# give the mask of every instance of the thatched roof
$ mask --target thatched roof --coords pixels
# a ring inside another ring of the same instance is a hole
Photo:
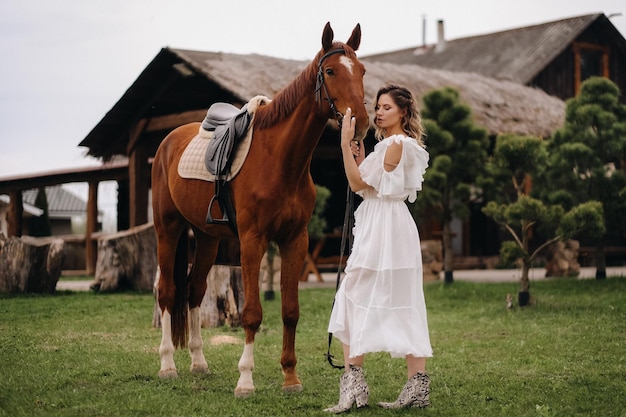
[[[138,120],[155,118],[192,111],[206,110],[213,102],[226,101],[242,104],[257,95],[262,94],[271,97],[291,82],[309,62],[283,59],[253,54],[244,55],[163,48],[122,97],[79,145],[88,147],[90,155],[107,159],[117,155],[127,155],[130,136]],[[365,81],[366,99],[372,117],[373,111],[372,101],[378,88],[386,82],[400,83],[411,89],[420,101],[422,96],[433,89],[451,86],[458,89],[462,100],[471,106],[475,121],[494,135],[503,132],[547,136],[562,125],[564,118],[564,103],[559,99],[549,96],[541,90],[525,87],[511,82],[499,81],[474,74],[429,69],[413,65],[396,65],[367,61]],[[149,141],[153,142],[159,138],[151,137]]]
[[[388,82],[392,82],[405,85],[421,100],[422,96],[434,89],[450,86],[458,89],[462,100],[471,106],[475,121],[484,127],[492,134],[497,134],[502,132],[548,136],[564,122],[564,101],[548,95],[541,90],[523,86],[517,83],[497,80],[474,74],[433,69],[412,65],[398,65],[376,62],[367,62],[365,80],[366,101],[371,104],[379,87]],[[257,94],[273,95],[292,80],[308,63],[256,55],[219,54],[193,51],[171,50],[206,75],[245,100]],[[373,106],[369,104],[368,109],[373,118]]]
[[[476,123],[484,127],[493,135],[504,133],[526,134],[547,137],[564,124],[565,104],[561,99],[547,95],[543,90],[526,87],[509,81],[500,81],[474,74],[429,69],[413,65],[396,65],[380,63],[367,63],[366,91],[370,97],[374,97],[376,89],[385,82],[393,82],[407,85],[420,100],[427,92],[447,86],[453,87],[459,91],[461,99],[472,108],[472,114]]]

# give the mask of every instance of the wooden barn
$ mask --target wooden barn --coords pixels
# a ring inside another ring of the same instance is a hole
[[[271,97],[290,82],[309,63],[257,55],[243,55],[163,48],[120,99],[79,145],[88,148],[88,154],[105,160],[128,158],[128,181],[120,181],[119,230],[145,223],[149,217],[150,161],[161,141],[170,130],[185,123],[202,120],[209,106],[216,102],[228,102],[240,106],[259,93]],[[493,137],[502,131],[546,137],[563,124],[564,102],[539,90],[526,87],[514,82],[494,79],[475,74],[453,72],[410,65],[368,62],[365,80],[366,99],[372,101],[379,86],[387,82],[395,82],[407,85],[419,99],[428,91],[446,86],[458,88],[462,99],[472,107],[475,121],[486,128]],[[329,188],[332,193],[326,213],[330,232],[342,226],[347,183],[344,178],[338,144],[339,136],[335,122],[329,122],[313,158],[311,169],[315,183]],[[474,233],[477,238],[472,242],[469,225],[459,225],[455,246],[455,254],[461,255],[498,253],[497,242],[488,243],[489,239],[484,239],[485,233],[493,233],[493,226],[477,219]],[[425,221],[421,226],[423,239],[438,239],[438,225]],[[371,131],[366,141],[366,146],[372,147],[375,141]],[[369,105],[369,110],[373,117],[373,106]]]
[[[363,57],[365,61],[378,61],[402,65],[409,64],[452,71],[465,71],[541,89],[547,93],[565,100],[575,96],[582,82],[591,76],[601,76],[611,79],[622,91],[622,101],[626,101],[626,41],[607,16],[597,13],[477,36],[447,40],[443,21],[438,21],[438,38],[436,44],[419,46]]]

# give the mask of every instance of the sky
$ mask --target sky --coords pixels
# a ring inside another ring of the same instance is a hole
[[[309,1],[287,0],[242,0],[230,1],[196,0],[2,0],[0,7],[0,178],[42,173],[47,171],[98,165],[101,161],[85,156],[87,149],[77,146],[113,106],[163,47],[244,54],[253,53],[288,59],[311,60],[321,46],[321,34],[326,21],[331,23],[337,40],[346,41],[355,25],[360,22],[362,30],[360,56],[436,42],[436,21],[444,19],[446,39],[451,39],[488,33],[597,12],[606,14],[623,13],[610,19],[626,38],[626,3],[622,0],[532,0],[520,1],[484,0],[442,0],[427,2],[419,0],[323,0]]]

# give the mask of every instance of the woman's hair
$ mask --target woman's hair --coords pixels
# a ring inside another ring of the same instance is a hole
[[[416,101],[411,93],[407,88],[394,84],[388,84],[378,90],[374,104],[376,106],[381,95],[388,94],[399,108],[405,110],[406,112],[402,119],[402,128],[409,137],[415,138],[420,146],[424,147],[423,137],[425,134],[420,113],[417,107]],[[377,140],[383,139],[385,134],[384,130],[375,125],[375,136]]]

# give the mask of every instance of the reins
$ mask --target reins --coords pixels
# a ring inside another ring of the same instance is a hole
[[[344,217],[344,222],[342,232],[341,244],[340,249],[339,264],[337,272],[335,294],[338,290],[340,285],[344,251],[346,247],[346,240],[348,240],[348,247],[352,248],[352,235],[351,231],[354,223],[353,209],[354,203],[354,195],[348,184],[346,196],[346,207]],[[334,357],[331,353],[331,347],[333,336],[333,334],[329,332],[328,337],[328,350],[326,356],[329,363],[334,369],[344,369],[346,365],[337,365],[333,362]],[[334,299],[330,310],[334,307],[335,299]]]
[[[354,201],[354,195],[348,184],[346,196],[346,207],[344,217],[344,222],[342,232],[339,261],[337,272],[335,292],[336,294],[340,285],[344,253],[346,248],[346,240],[349,246],[347,247],[352,248],[352,229],[354,221],[353,211]],[[318,102],[321,107],[322,99],[328,102],[331,112],[333,113],[338,124],[339,130],[341,130],[344,115],[337,110],[324,81],[324,75],[322,65],[325,59],[332,55],[340,53],[345,54],[344,49],[334,49],[323,55],[319,61],[315,91],[316,102]],[[331,354],[331,349],[333,334],[329,332],[328,337],[328,350],[325,356],[332,367],[336,369],[344,369],[346,365],[336,365],[334,362],[334,355]],[[335,301],[333,300],[331,311],[334,306]],[[326,97],[322,98],[322,89],[325,96]]]

